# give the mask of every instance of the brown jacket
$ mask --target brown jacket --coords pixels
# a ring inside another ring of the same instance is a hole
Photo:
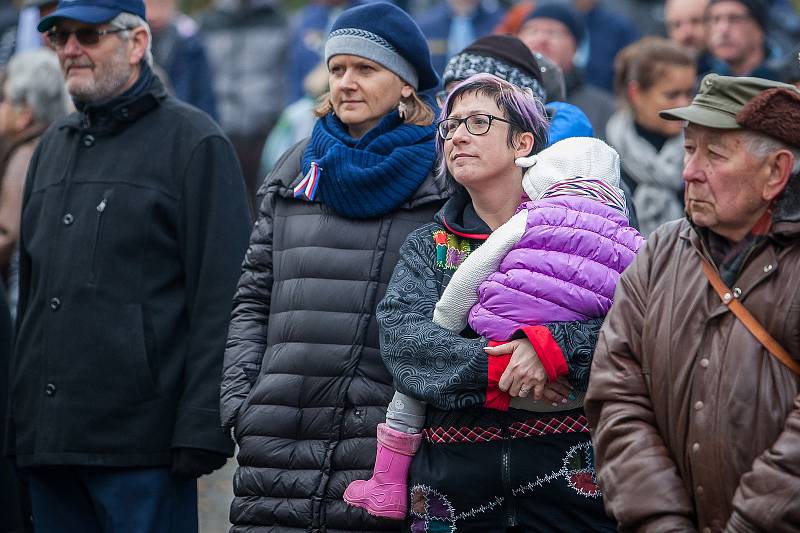
[[[710,258],[703,240],[686,219],[667,224],[656,231],[619,281],[613,306],[602,329],[596,350],[585,409],[592,426],[598,477],[609,513],[619,521],[621,531],[671,532],[686,531],[764,531],[772,533],[800,531],[800,379],[771,356],[720,301],[701,270],[700,253]],[[774,224],[768,244],[751,253],[734,286],[741,291],[741,302],[794,357],[800,353],[800,221],[794,216]]]

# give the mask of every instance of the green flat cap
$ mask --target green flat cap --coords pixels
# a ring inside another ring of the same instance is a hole
[[[786,88],[796,91],[794,86],[770,80],[752,77],[741,77],[721,76],[717,74],[708,74],[702,80],[699,91],[689,106],[685,107],[664,110],[659,113],[662,118],[668,120],[681,120],[712,128],[727,129],[742,129],[736,121],[736,115],[748,102],[765,90],[776,88]]]

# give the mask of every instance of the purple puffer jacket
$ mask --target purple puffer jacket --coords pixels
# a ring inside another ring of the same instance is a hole
[[[528,209],[527,227],[519,242],[506,254],[499,267],[478,289],[479,300],[469,313],[469,325],[479,334],[495,341],[509,340],[521,327],[561,321],[580,321],[604,316],[611,306],[616,285],[621,273],[632,261],[644,241],[639,232],[629,226],[627,219],[621,212],[599,202],[582,197],[564,196],[523,203],[521,209]]]

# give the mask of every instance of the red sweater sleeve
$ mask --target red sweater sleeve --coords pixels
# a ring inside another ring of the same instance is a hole
[[[529,326],[521,329],[532,345],[545,369],[550,383],[561,376],[568,374],[568,366],[565,358],[559,346],[545,326]],[[510,394],[499,389],[499,381],[510,361],[511,355],[506,354],[497,356],[488,356],[488,374],[485,407],[504,411],[508,410],[510,401]],[[504,343],[490,341],[489,346],[496,346]]]
[[[548,381],[552,382],[561,376],[568,374],[568,366],[565,358],[559,346],[546,326],[530,326],[522,328],[522,331],[530,341],[540,360],[548,376]]]
[[[488,355],[488,380],[486,394],[485,407],[504,411],[508,411],[510,400],[510,394],[499,389],[499,381],[503,373],[510,362],[511,354],[496,355]],[[489,346],[495,346],[501,344],[490,340]]]

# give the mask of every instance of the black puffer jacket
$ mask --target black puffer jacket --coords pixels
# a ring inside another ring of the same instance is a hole
[[[402,243],[411,231],[431,220],[448,193],[430,176],[407,203],[394,213],[376,219],[356,220],[340,217],[325,205],[293,199],[291,186],[300,180],[300,161],[306,143],[300,143],[283,156],[261,190],[265,195],[253,233],[235,299],[235,309],[230,328],[221,393],[221,409],[224,427],[234,426],[240,448],[231,515],[234,531],[358,531],[399,530],[398,522],[379,520],[342,502],[343,491],[352,479],[369,477],[374,462],[376,425],[385,419],[385,410],[393,391],[392,380],[381,360],[375,311],[392,274]]]

